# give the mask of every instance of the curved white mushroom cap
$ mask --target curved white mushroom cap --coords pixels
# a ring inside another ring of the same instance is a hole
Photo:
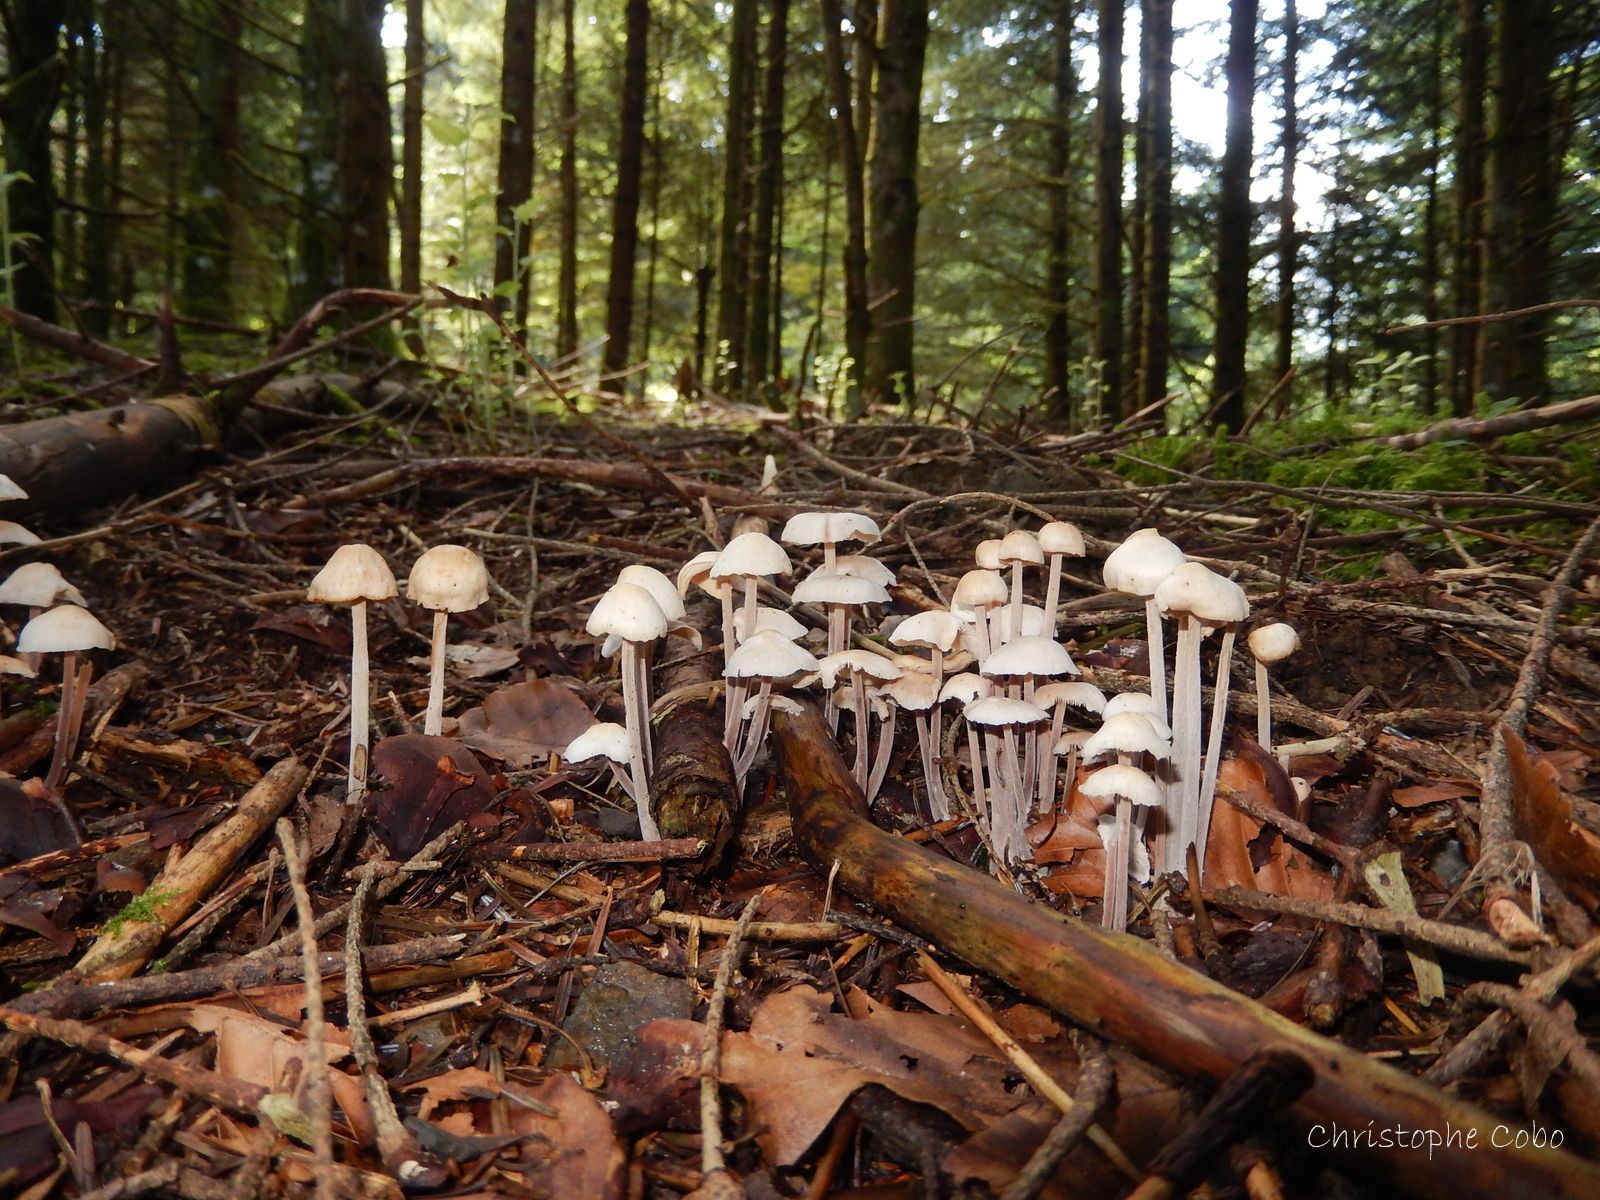
[[[883,685],[882,692],[903,709],[914,712],[930,710],[939,700],[940,680],[927,670],[910,669],[904,670],[900,677]]]
[[[895,572],[880,560],[867,555],[839,555],[835,561],[833,570],[836,574],[858,577],[873,581],[886,589],[896,582]]]
[[[1128,873],[1141,884],[1150,880],[1150,863],[1148,851],[1142,838],[1131,837],[1128,844],[1129,858]],[[1106,850],[1110,851],[1118,822],[1114,811],[1098,815],[1096,819],[1097,831]]]
[[[1137,713],[1146,717],[1161,737],[1171,738],[1171,731],[1165,720],[1158,716],[1154,698],[1147,693],[1130,692],[1117,694],[1106,701],[1102,715],[1105,720],[1123,713]]]
[[[998,553],[999,561],[1005,565],[1021,564],[1026,565],[1042,565],[1045,560],[1044,552],[1036,535],[1028,530],[1018,529],[1008,532],[1001,540]]]
[[[1042,706],[1068,705],[1099,716],[1106,709],[1107,701],[1103,693],[1097,686],[1081,681],[1047,683],[1035,689],[1034,702]]]
[[[1095,759],[1122,753],[1131,754],[1146,754],[1159,761],[1170,760],[1171,748],[1169,740],[1161,735],[1148,714],[1133,712],[1124,712],[1107,717],[1101,727],[1083,744],[1082,753],[1086,759]]]
[[[1187,562],[1171,572],[1156,589],[1154,597],[1159,610],[1164,614],[1191,615],[1208,626],[1238,623],[1249,616],[1249,604],[1241,587],[1198,562]]]
[[[792,597],[796,603],[860,606],[889,602],[890,596],[883,586],[867,579],[818,570],[813,572],[795,586]]]
[[[1042,607],[1029,603],[1021,605],[1020,618],[1009,604],[998,610],[998,630],[1001,641],[1010,641],[1017,637],[1047,636],[1053,632],[1051,625]]]
[[[713,579],[726,579],[769,576],[789,573],[791,569],[790,561],[782,546],[765,534],[757,531],[751,531],[739,535],[728,542],[711,566],[710,575]]]
[[[818,668],[823,687],[833,688],[841,676],[859,672],[873,680],[886,681],[899,678],[902,673],[901,669],[885,657],[866,650],[845,650],[824,657],[818,661]]]
[[[1100,768],[1086,778],[1079,788],[1084,795],[1094,799],[1109,800],[1124,799],[1135,805],[1149,807],[1160,806],[1163,800],[1163,789],[1149,774],[1133,766],[1118,764]]]
[[[41,540],[35,533],[15,521],[5,520],[0,520],[0,544],[37,545]]]
[[[354,543],[340,546],[312,580],[307,591],[307,598],[310,602],[333,604],[350,604],[391,599],[398,595],[395,577],[381,554],[369,545]]]
[[[0,604],[14,604],[37,608],[46,608],[61,599],[84,608],[87,603],[81,592],[68,582],[54,565],[43,562],[32,562],[18,567],[0,586]]]
[[[29,678],[36,677],[37,671],[25,661],[12,655],[0,654],[0,675],[7,674],[21,675]]]
[[[1285,623],[1277,622],[1256,628],[1249,634],[1248,645],[1255,658],[1269,666],[1288,657],[1298,649],[1299,641],[1297,633],[1293,627]]]
[[[112,633],[85,608],[67,604],[43,612],[24,625],[18,636],[17,649],[24,653],[60,653],[112,648],[116,642]]]
[[[1001,539],[984,539],[977,544],[974,551],[974,560],[977,569],[981,570],[998,571],[1002,565],[1000,554]]]
[[[784,610],[758,605],[755,611],[754,628],[751,628],[745,612],[742,608],[735,613],[735,627],[740,639],[746,639],[757,633],[771,631],[793,641],[803,638],[807,631],[806,626]]]
[[[624,765],[630,761],[631,745],[629,734],[624,725],[612,722],[599,722],[586,729],[570,742],[562,755],[569,762],[574,763],[587,761],[597,758],[605,758]]]
[[[970,672],[963,672],[952,676],[945,681],[940,691],[939,698],[940,703],[956,701],[964,705],[970,704],[985,692],[985,684],[978,674]]]
[[[851,540],[866,542],[876,541],[881,534],[878,524],[871,518],[863,514],[850,512],[812,512],[797,514],[789,519],[780,535],[780,540],[786,544],[802,546],[836,543]]]
[[[626,583],[616,583],[604,594],[591,612],[586,623],[586,632],[594,636],[614,634],[628,642],[646,642],[665,636],[669,621],[650,593],[638,585]]]
[[[8,475],[0,474],[0,501],[24,499],[28,499],[28,493]]]
[[[1120,592],[1149,598],[1166,576],[1187,561],[1183,551],[1153,528],[1134,531],[1108,555],[1103,566],[1103,577],[1108,588]]]
[[[936,609],[916,613],[902,621],[889,636],[890,643],[899,646],[920,646],[948,651],[952,649],[961,630],[961,622],[954,614],[946,610]]]
[[[770,630],[757,632],[744,640],[729,658],[723,675],[732,678],[785,680],[819,669],[818,659],[803,647],[776,632]]]
[[[452,544],[441,544],[426,551],[414,564],[407,582],[406,598],[432,611],[457,612],[470,611],[488,600],[489,575],[482,559],[468,547]]]
[[[1053,639],[1041,636],[1017,638],[994,650],[980,663],[980,673],[986,677],[1020,677],[1028,675],[1050,677],[1081,674],[1066,649]]]
[[[631,564],[622,568],[617,577],[617,582],[639,586],[650,593],[669,621],[682,620],[686,612],[682,599],[672,580],[656,568],[643,564]]]
[[[1073,523],[1062,521],[1053,521],[1045,524],[1038,532],[1037,537],[1042,550],[1048,555],[1061,555],[1071,557],[1082,557],[1086,552],[1085,540],[1081,531]]]
[[[959,616],[963,615],[961,610],[969,611],[981,607],[992,607],[1009,601],[1009,590],[1002,576],[994,569],[977,568],[963,573],[952,594],[951,609]]]
[[[720,552],[715,550],[708,550],[696,554],[680,568],[676,580],[676,589],[681,597],[686,596],[689,588],[698,584],[704,585],[709,576],[710,567],[716,560]]]
[[[1002,696],[987,696],[967,704],[963,714],[970,724],[989,727],[1017,727],[1044,723],[1049,721],[1049,714],[1043,709],[1026,701]]]

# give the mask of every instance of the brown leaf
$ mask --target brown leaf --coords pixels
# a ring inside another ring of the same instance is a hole
[[[1459,781],[1438,781],[1430,783],[1394,789],[1390,797],[1396,806],[1406,810],[1477,794],[1478,786],[1475,782]]]
[[[626,1158],[611,1119],[597,1099],[565,1072],[556,1072],[530,1093],[533,1099],[555,1111],[552,1117],[519,1105],[509,1106],[510,1128],[512,1133],[536,1135],[548,1144],[527,1149],[537,1157],[525,1174],[535,1194],[556,1197],[581,1197],[594,1200],[612,1200],[625,1194]]]
[[[483,706],[465,711],[458,720],[461,740],[490,757],[514,767],[526,767],[552,753],[560,753],[576,737],[595,722],[586,702],[571,688],[556,679],[538,678],[500,688],[487,697]]]
[[[495,796],[489,776],[468,748],[457,740],[418,734],[405,734],[380,739],[372,749],[373,776],[387,786],[372,794],[369,801],[374,827],[389,852],[397,858],[408,859],[427,842],[457,822],[487,811],[493,805]]]
[[[186,1021],[193,1030],[215,1034],[217,1048],[215,1068],[221,1075],[275,1090],[282,1086],[287,1068],[293,1059],[304,1063],[308,1044],[274,1021],[218,1005],[197,1004],[187,1007]],[[330,1065],[349,1055],[348,1043],[336,1028],[330,1025],[325,1027],[325,1056]]]
[[[1600,838],[1574,821],[1572,801],[1562,793],[1559,768],[1548,761],[1533,761],[1524,742],[1513,733],[1504,729],[1512,789],[1512,817],[1517,836],[1528,843],[1540,863],[1561,881],[1572,897],[1594,913],[1600,905]]]

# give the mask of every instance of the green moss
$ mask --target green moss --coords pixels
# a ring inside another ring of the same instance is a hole
[[[117,936],[129,921],[150,924],[159,923],[160,918],[156,911],[157,907],[178,895],[178,890],[174,888],[151,888],[132,899],[116,914],[107,921],[102,931],[104,935]]]

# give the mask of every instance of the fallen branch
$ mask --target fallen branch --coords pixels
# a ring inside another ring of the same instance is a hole
[[[157,365],[154,361],[133,355],[78,332],[61,327],[0,303],[0,321],[32,340],[73,355],[86,361],[130,373],[142,373],[154,369]]]
[[[663,707],[655,734],[655,767],[649,783],[658,825],[669,836],[698,840],[706,846],[701,869],[717,863],[730,839],[741,798],[736,772],[724,742],[723,719],[706,686],[720,681],[720,654],[700,653],[687,638],[668,638],[668,657],[659,670],[658,695],[682,694],[682,701]],[[698,629],[709,629],[718,621],[712,602],[700,598],[691,604],[685,620]]]
[[[1520,409],[1514,412],[1485,417],[1463,417],[1446,419],[1419,431],[1373,439],[1371,444],[1396,449],[1413,449],[1439,441],[1459,439],[1484,440],[1583,420],[1600,415],[1600,395],[1591,395],[1562,402]]]
[[[698,858],[707,843],[696,836],[648,841],[600,842],[542,842],[509,846],[497,844],[474,847],[464,855],[467,861],[588,863],[649,862]]]

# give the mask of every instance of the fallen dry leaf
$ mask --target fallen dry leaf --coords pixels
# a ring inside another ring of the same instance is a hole
[[[217,1005],[193,1004],[186,1009],[186,1023],[196,1031],[215,1034],[217,1050],[215,1068],[219,1074],[274,1090],[280,1089],[291,1061],[304,1061],[308,1047],[306,1042],[281,1025],[262,1017]],[[325,1029],[324,1055],[330,1064],[340,1061],[350,1054],[348,1042],[335,1027],[328,1025]]]
[[[369,806],[375,828],[387,849],[394,857],[406,860],[436,835],[458,822],[489,810],[495,799],[489,775],[465,745],[453,739],[416,734],[404,734],[380,739],[372,749],[373,777],[387,786],[369,796]]]
[[[577,736],[596,722],[585,701],[570,687],[554,679],[538,678],[502,687],[486,698],[484,705],[462,713],[457,726],[461,740],[490,757],[514,767],[525,767],[554,753],[560,753]]]
[[[1517,836],[1528,843],[1539,862],[1563,884],[1572,897],[1594,913],[1600,905],[1600,837],[1575,822],[1572,801],[1561,792],[1560,770],[1553,762],[1532,759],[1523,740],[1505,730],[1512,789],[1512,817]]]

